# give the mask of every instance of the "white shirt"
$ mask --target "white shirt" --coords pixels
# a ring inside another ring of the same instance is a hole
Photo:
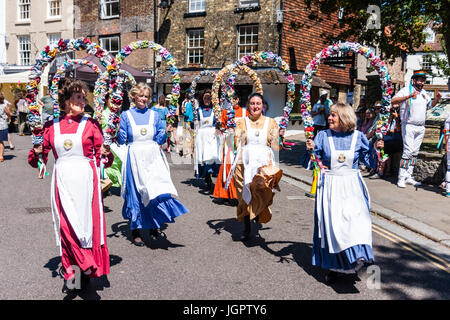
[[[314,125],[326,126],[326,122],[325,115],[322,113],[316,114],[318,115],[313,116]],[[313,107],[311,111],[314,112],[319,112],[320,109],[326,110],[326,106],[325,105],[320,103],[321,102],[317,102]]]
[[[421,126],[425,125],[427,107],[430,103],[432,99],[426,92],[423,88],[415,99],[409,99],[405,101],[400,104],[400,116],[403,124],[411,124]],[[408,96],[415,91],[417,91],[415,88],[408,85],[401,89],[394,97],[395,98]]]

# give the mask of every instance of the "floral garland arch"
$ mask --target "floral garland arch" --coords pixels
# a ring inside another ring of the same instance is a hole
[[[279,127],[284,129],[288,126],[289,117],[293,107],[293,102],[295,98],[295,84],[293,76],[291,72],[287,63],[280,57],[272,52],[259,51],[249,55],[243,57],[235,62],[235,65],[242,65],[253,64],[257,62],[266,62],[270,61],[280,69],[284,74],[288,82],[287,87],[287,97],[286,104],[284,108],[284,113],[279,125]]]
[[[382,97],[382,109],[380,113],[380,117],[377,123],[376,134],[378,138],[382,138],[383,135],[386,134],[390,108],[391,103],[392,85],[385,62],[380,59],[370,48],[360,45],[362,44],[351,42],[344,42],[331,45],[320,52],[315,57],[308,65],[303,76],[300,89],[302,93],[300,101],[302,115],[305,127],[305,134],[306,138],[312,138],[314,129],[313,126],[314,123],[310,114],[311,109],[310,94],[312,78],[319,66],[322,60],[330,56],[334,56],[340,52],[347,52],[351,51],[365,56],[378,73],[381,81]]]
[[[95,119],[102,119],[102,113],[104,109],[105,99],[107,94],[112,92],[112,87],[108,84],[110,77],[110,72],[107,70],[100,75],[95,83],[94,90],[94,95]],[[118,69],[118,75],[114,82],[113,86],[123,86],[123,82],[128,82],[130,86],[136,85],[136,81],[134,77],[127,71],[123,69]],[[120,108],[116,105],[112,106],[112,110],[117,114]]]
[[[235,94],[234,84],[236,75],[241,71],[246,73],[252,80],[256,91],[262,95],[263,91],[261,81],[254,70],[243,64],[230,64],[220,70],[217,74],[212,87],[212,104],[214,113],[218,122],[220,122],[222,110],[227,110],[227,122],[225,128],[222,126],[218,126],[223,130],[235,127],[234,116],[234,111],[233,107],[235,100],[234,96]],[[222,92],[225,94],[222,98],[222,105],[219,100],[219,91],[222,86]],[[227,82],[225,83],[223,78],[226,74],[230,74]],[[228,104],[226,100],[228,100]]]
[[[193,80],[187,92],[188,92],[188,98],[194,107],[195,93],[198,81],[203,77],[212,77],[214,80],[216,77],[216,73],[208,70],[202,70]],[[197,110],[195,107],[193,111],[195,118],[197,115]]]
[[[53,99],[54,113],[55,114],[59,112],[58,93],[58,85],[60,81],[62,76],[65,72],[69,66],[76,65],[84,65],[89,67],[95,71],[98,77],[100,75],[101,71],[99,67],[91,61],[82,59],[69,59],[59,66],[52,80],[52,83],[50,89],[50,97]]]
[[[35,64],[31,67],[31,72],[28,78],[26,99],[29,105],[30,112],[28,118],[30,126],[32,130],[32,144],[37,145],[43,143],[43,126],[41,120],[41,115],[39,111],[39,103],[37,102],[38,92],[38,87],[41,81],[41,77],[44,70],[50,63],[54,61],[55,57],[59,54],[71,51],[79,51],[86,50],[90,54],[94,55],[99,58],[101,63],[106,67],[115,62],[109,59],[108,52],[87,38],[67,39],[63,39],[61,38],[55,46],[46,46],[40,54],[40,58],[35,58]],[[54,109],[54,117],[57,118],[60,114],[59,110]]]
[[[118,114],[123,101],[123,77],[119,77],[119,73],[120,67],[124,59],[130,55],[135,50],[149,48],[160,55],[169,66],[169,69],[171,73],[173,85],[172,90],[172,96],[170,101],[169,112],[167,122],[172,123],[174,122],[180,94],[180,76],[173,57],[167,49],[160,45],[151,41],[145,40],[133,42],[122,48],[115,58],[116,65],[113,65],[107,70],[111,77],[110,83],[111,91],[111,113],[107,123],[107,127],[105,131],[105,144],[110,145],[117,134],[119,121],[120,121]]]
[[[170,102],[169,115],[172,117],[174,117],[176,113],[177,105],[180,94],[180,77],[178,69],[176,66],[174,58],[166,48],[158,44],[151,41],[145,40],[133,42],[126,46],[122,48],[120,52],[116,55],[115,59],[119,67],[125,58],[131,54],[134,50],[139,49],[143,49],[148,48],[152,49],[156,53],[158,53],[169,66],[173,84],[171,95],[172,95]]]

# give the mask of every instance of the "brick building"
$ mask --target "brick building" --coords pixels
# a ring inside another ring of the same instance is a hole
[[[333,34],[339,34],[339,30],[335,26],[339,24],[338,13],[331,14],[330,17],[320,13],[318,13],[318,19],[312,20],[308,16],[319,11],[314,7],[308,8],[304,0],[284,0],[282,9],[283,15],[283,21],[281,47],[281,55],[284,60],[289,63],[292,72],[303,72],[312,59],[322,50],[331,44],[322,37],[322,33]],[[346,95],[350,87],[350,65],[334,66],[328,66],[323,61],[315,75],[319,77],[331,86],[330,94],[338,94],[340,100],[345,101]],[[318,100],[320,86],[313,86],[311,93],[311,102],[313,103]],[[341,39],[344,41],[348,39]],[[336,41],[340,40],[336,38]]]
[[[125,0],[74,0],[75,12],[75,20],[74,31],[75,37],[89,37],[92,41],[97,43],[114,55],[123,47],[134,41],[143,40],[154,41],[154,0],[141,0],[137,1]],[[141,49],[132,53],[124,62],[140,71],[153,72],[153,52],[149,49]],[[83,57],[83,54],[78,54],[78,57]]]
[[[182,94],[190,85],[193,79],[202,70],[218,71],[227,65],[233,63],[242,56],[256,51],[267,51],[278,52],[279,29],[276,20],[276,9],[280,1],[264,0],[232,0],[224,1],[202,0],[176,0],[168,9],[159,8],[158,31],[157,42],[166,47],[174,57],[180,71]],[[281,108],[284,103],[284,89],[280,90],[279,85],[274,84],[273,78],[284,81],[282,75],[269,66],[259,66],[257,72],[263,83],[263,90],[268,93],[267,97],[269,104],[275,108]],[[158,92],[168,94],[171,88],[170,76],[163,61],[158,69],[156,81],[159,85]],[[250,79],[244,75],[238,78],[236,87],[239,95],[245,98],[252,90],[252,84]],[[197,87],[198,91],[212,85],[212,79],[201,79]],[[281,84],[284,88],[286,84]]]

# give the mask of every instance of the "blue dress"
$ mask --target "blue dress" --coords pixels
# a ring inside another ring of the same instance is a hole
[[[155,229],[159,228],[165,223],[172,223],[176,217],[188,212],[186,207],[169,193],[162,194],[151,200],[145,207],[136,186],[130,162],[130,152],[128,150],[126,166],[124,172],[124,177],[126,186],[122,211],[123,218],[130,220],[130,230],[143,228],[144,229]],[[129,144],[133,142],[133,130],[127,112],[123,112],[121,115],[119,132],[117,138],[118,144]],[[155,112],[153,125],[154,133],[153,140],[159,145],[163,144],[166,138],[165,127],[158,114]],[[141,109],[133,108],[129,110],[136,125],[144,125],[149,124],[151,110],[147,108]]]
[[[220,163],[214,163],[210,164],[199,164],[198,167],[198,175],[196,175],[196,178],[205,178],[207,174],[211,174],[213,177],[217,177],[218,173],[220,169]],[[196,120],[200,122],[200,111],[202,114],[203,118],[205,118],[210,117],[213,112],[213,110],[211,106],[201,106],[198,111],[197,115]],[[215,115],[213,118],[213,126],[216,127],[217,125],[217,121]]]
[[[366,263],[372,263],[375,261],[371,245],[364,244],[356,245],[337,253],[330,253],[328,242],[324,241],[326,247],[321,248],[321,240],[318,236],[317,198],[316,203],[314,221],[313,250],[312,259],[312,265],[319,266],[325,269],[343,272],[354,272],[356,266],[359,261],[363,261]],[[356,131],[358,135],[356,142],[355,152],[353,160],[353,169],[358,169],[359,161],[363,162],[367,166],[371,168],[376,168],[377,162],[377,156],[375,151],[363,133]],[[324,166],[330,168],[331,150],[328,140],[327,130],[319,132],[314,141],[315,146],[314,150],[316,154],[321,160]],[[333,140],[336,150],[349,150],[352,140],[352,132],[339,132],[331,131]],[[325,233],[324,238],[328,237]]]
[[[154,107],[150,110],[153,110],[157,112],[160,118],[162,123],[165,129],[167,125],[166,119],[169,112],[168,108],[167,107],[161,108]]]

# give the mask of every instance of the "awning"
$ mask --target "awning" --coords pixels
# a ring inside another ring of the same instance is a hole
[[[283,72],[275,68],[269,68],[265,69],[254,69],[263,84],[287,84],[288,82],[283,73]],[[179,71],[180,79],[180,83],[192,83],[195,77],[197,77],[201,71],[199,69],[195,71]],[[165,70],[157,74],[156,81],[158,83],[164,83],[168,84],[172,83],[171,75],[168,70]],[[251,85],[252,81],[248,75],[241,73],[236,76],[236,84],[241,85]],[[332,87],[319,77],[314,76],[312,82],[312,86],[323,88],[330,89]],[[304,73],[295,73],[293,75],[295,84],[300,84]],[[214,79],[209,76],[205,76],[199,79],[198,83],[212,83]],[[220,70],[210,70],[217,73]]]
[[[28,81],[28,76],[30,75],[31,71],[23,71],[25,72],[12,73],[8,74],[0,75],[0,83],[27,83]]]
[[[83,65],[77,65],[73,68],[75,76],[75,79],[84,81],[89,82],[95,82],[97,79],[97,75],[94,70],[87,66]],[[138,70],[125,63],[122,63],[121,68],[127,71],[135,78],[136,82],[142,82],[146,83],[148,78],[153,84],[153,76],[147,73]],[[101,66],[100,60],[96,56],[92,55],[88,55],[88,56],[82,59],[87,60],[92,62],[98,66],[102,72],[106,71],[102,64]]]

